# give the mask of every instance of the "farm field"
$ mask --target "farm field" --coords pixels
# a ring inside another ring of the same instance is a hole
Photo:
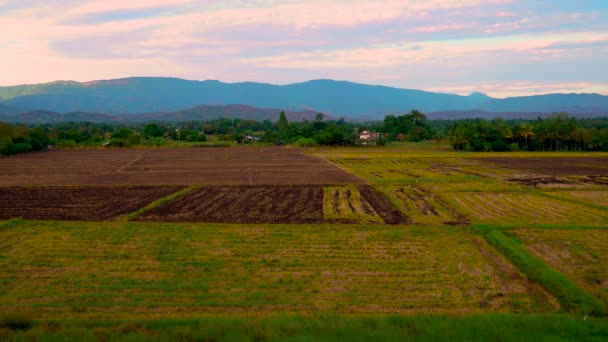
[[[13,220],[1,225],[0,312],[19,313],[41,319],[66,318],[109,319],[117,316],[135,318],[173,317],[180,318],[222,313],[250,313],[331,311],[341,313],[414,313],[535,312],[555,309],[555,300],[538,286],[531,285],[507,262],[482,240],[465,229],[346,225],[271,225],[165,224],[110,222],[106,223],[48,222]]]
[[[193,326],[220,324],[220,340],[231,327],[221,320],[244,320],[250,339],[266,339],[256,330],[274,321],[282,329],[318,321],[364,320],[355,330],[370,331],[369,322],[390,331],[393,322],[424,320],[394,336],[414,335],[441,320],[437,329],[476,317],[493,327],[511,323],[514,332],[531,323],[530,331],[556,331],[555,336],[604,337],[607,330],[594,331],[595,322],[604,322],[608,313],[606,245],[608,219],[607,190],[602,169],[608,153],[466,153],[450,151],[444,143],[355,148],[234,148],[58,150],[0,159],[0,229],[0,337],[17,334],[2,319],[13,314],[33,322],[32,334],[55,334],[62,330],[54,322],[75,319],[76,331],[86,331],[97,323],[122,326],[118,334],[142,333],[157,336],[148,322],[163,322],[180,336]],[[108,340],[115,333],[109,328],[95,327],[93,333]],[[574,167],[551,172],[571,159]]]
[[[114,219],[132,212],[155,200],[180,190],[180,187],[155,187],[138,186],[134,187],[81,187],[77,188],[63,187],[18,187],[0,188],[0,220],[4,220],[17,217],[25,219],[83,221],[100,221]]]
[[[99,149],[57,150],[13,156],[9,158],[0,158],[0,186],[97,185],[237,185],[282,185],[305,184],[340,184],[361,183],[362,180],[349,173],[345,172],[323,159],[304,155],[297,148],[271,147],[207,147],[209,148],[143,149]]]
[[[607,225],[608,211],[600,205],[606,201],[604,180],[608,173],[608,153],[526,153],[522,152],[502,153],[463,153],[443,149],[441,144],[421,144],[417,146],[402,145],[388,148],[377,147],[361,148],[320,148],[310,153],[329,159],[338,166],[357,175],[383,191],[395,206],[411,219],[412,224],[427,225],[443,225],[477,223],[506,224],[576,224],[582,222],[589,225]]]
[[[549,264],[565,274],[593,294],[608,304],[608,263],[605,258],[608,251],[608,230],[604,229],[516,229],[507,233],[521,240],[526,248]]]

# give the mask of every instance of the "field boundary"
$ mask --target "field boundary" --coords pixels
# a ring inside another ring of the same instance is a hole
[[[552,341],[599,340],[607,336],[608,322],[602,319],[589,319],[584,321],[565,314],[520,314],[504,313],[476,314],[460,316],[444,315],[419,315],[413,316],[391,315],[343,315],[321,312],[315,312],[309,315],[299,314],[277,314],[262,316],[222,316],[193,319],[119,320],[33,320],[26,317],[4,317],[0,319],[0,339],[13,340],[155,340],[232,340],[236,341],[271,340],[286,340],[290,341],[309,340],[331,341],[336,340],[418,340],[509,341],[529,340],[538,336],[542,340]]]
[[[191,186],[180,190],[173,193],[165,197],[159,199],[133,212],[118,218],[116,221],[121,221],[121,222],[133,220],[148,211],[152,209],[174,200],[189,193],[195,189],[195,186]]]
[[[523,273],[530,279],[540,284],[550,291],[559,301],[562,306],[567,310],[574,313],[603,317],[607,315],[608,311],[604,303],[579,286],[562,273],[556,270],[539,258],[532,254],[523,246],[514,239],[507,236],[501,230],[493,229],[485,232],[484,236],[489,243],[497,249]]]

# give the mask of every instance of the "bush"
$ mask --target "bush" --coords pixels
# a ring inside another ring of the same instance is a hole
[[[8,316],[3,318],[0,322],[0,327],[14,331],[19,330],[26,330],[32,327],[32,321],[25,317],[18,315],[14,315],[12,316]]]
[[[317,143],[315,139],[309,138],[299,138],[295,143],[296,146],[301,147],[312,147],[317,146]]]

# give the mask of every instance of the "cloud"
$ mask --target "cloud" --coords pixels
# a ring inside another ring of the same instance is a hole
[[[175,76],[196,79],[215,78],[227,81],[249,80],[276,83],[287,83],[316,78],[335,78],[413,88],[494,86],[519,91],[507,85],[516,83],[577,85],[582,83],[597,84],[602,76],[608,80],[608,67],[601,57],[606,51],[608,9],[600,3],[582,0],[575,6],[562,1],[546,6],[535,6],[527,2],[512,0],[389,0],[383,1],[361,0],[256,0],[250,1],[204,0],[98,0],[88,1],[66,0],[19,0],[0,2],[0,52],[3,61],[0,65],[1,84],[67,79],[87,80],[135,75]],[[528,87],[521,91],[534,91],[542,88]]]

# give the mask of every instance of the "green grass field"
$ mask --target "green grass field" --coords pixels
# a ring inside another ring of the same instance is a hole
[[[340,167],[359,176],[387,196],[391,203],[412,221],[407,225],[387,225],[364,201],[356,186],[324,186],[323,211],[325,219],[356,224],[188,224],[131,222],[144,211],[173,200],[183,193],[168,196],[114,222],[79,222],[12,220],[0,222],[0,340],[300,340],[493,340],[514,341],[607,340],[608,263],[606,186],[590,182],[581,175],[545,175],[483,162],[487,157],[608,157],[607,153],[467,153],[451,151],[445,144],[425,143],[358,148],[313,148],[308,153],[328,159]],[[518,180],[543,178],[540,186]]]

